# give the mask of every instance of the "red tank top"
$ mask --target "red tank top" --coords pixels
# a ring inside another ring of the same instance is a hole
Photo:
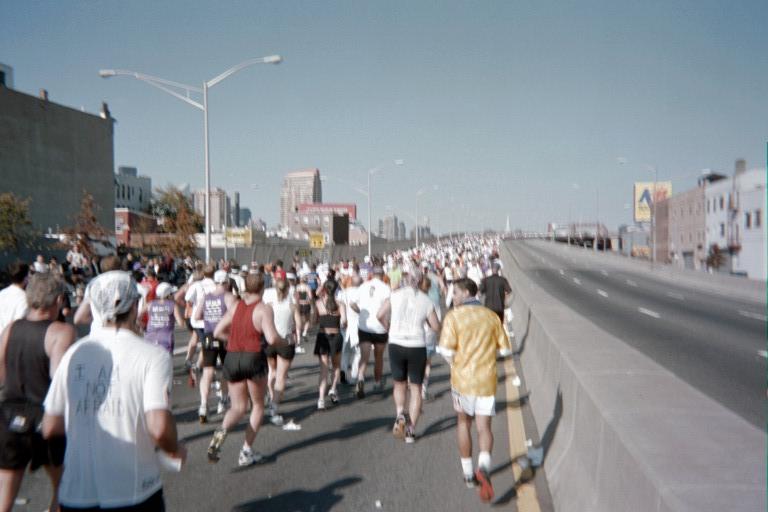
[[[229,339],[227,345],[227,352],[261,352],[261,339],[262,333],[256,329],[253,323],[253,312],[255,308],[261,301],[257,301],[249,305],[242,301],[238,301],[233,316]]]

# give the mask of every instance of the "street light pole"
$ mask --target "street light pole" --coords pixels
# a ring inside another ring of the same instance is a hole
[[[278,64],[282,62],[282,57],[278,55],[273,55],[244,61],[237,65],[232,67],[210,80],[203,82],[202,89],[158,77],[132,71],[112,69],[101,69],[98,74],[103,78],[109,78],[115,76],[130,76],[149,84],[203,111],[204,115],[204,147],[205,169],[205,260],[209,263],[211,255],[211,229],[210,170],[209,143],[208,94],[208,89],[235,73],[247,67],[257,64]],[[203,97],[203,104],[190,99],[191,92],[202,93]],[[180,94],[179,90],[184,91],[186,95]]]

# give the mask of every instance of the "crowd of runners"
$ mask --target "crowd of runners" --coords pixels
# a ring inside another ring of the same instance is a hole
[[[419,440],[418,420],[428,397],[431,360],[437,352],[451,365],[451,396],[456,413],[460,464],[467,487],[477,487],[483,502],[494,498],[490,478],[492,445],[491,418],[495,413],[497,357],[512,353],[505,314],[512,289],[502,273],[498,238],[475,237],[357,260],[317,263],[300,259],[243,265],[222,261],[217,264],[181,260],[109,256],[84,265],[78,256],[68,272],[39,258],[30,265],[18,262],[10,267],[11,285],[0,292],[0,381],[3,385],[0,421],[0,512],[11,508],[27,466],[46,468],[54,489],[50,510],[75,510],[123,507],[127,510],[156,510],[163,505],[160,465],[182,466],[187,454],[178,440],[170,406],[173,348],[185,341],[188,384],[199,389],[198,421],[208,424],[214,410],[221,419],[206,450],[209,462],[218,462],[222,445],[239,421],[247,417],[244,441],[238,457],[240,467],[257,463],[263,456],[253,447],[265,415],[274,425],[291,426],[281,407],[294,356],[311,350],[318,363],[317,410],[328,410],[339,402],[340,386],[353,386],[357,399],[385,390],[384,355],[388,353],[394,405],[393,436],[410,444]],[[127,465],[94,461],[105,449],[130,458]],[[471,428],[477,428],[479,449],[476,468],[472,456]],[[90,334],[78,340],[72,324],[90,326]],[[186,328],[185,340],[175,339]]]

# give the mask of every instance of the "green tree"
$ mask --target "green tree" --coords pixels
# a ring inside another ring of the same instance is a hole
[[[202,230],[203,222],[201,217],[194,209],[190,199],[178,187],[168,186],[169,187],[156,189],[152,204],[152,213],[162,219],[162,231],[171,235],[167,238],[166,247],[171,254],[178,257],[193,256],[197,247],[195,235]]]
[[[78,246],[81,252],[90,258],[94,255],[93,249],[90,242],[94,240],[103,240],[110,234],[98,221],[96,215],[101,208],[95,201],[93,197],[88,191],[84,189],[80,205],[80,209],[74,220],[74,225],[66,228],[62,231],[68,236],[70,243]]]
[[[7,251],[18,252],[22,245],[27,245],[33,240],[34,234],[32,227],[32,223],[29,217],[29,207],[30,199],[21,199],[11,192],[0,193],[0,251]]]

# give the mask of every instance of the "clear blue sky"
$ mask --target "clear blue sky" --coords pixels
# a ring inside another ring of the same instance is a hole
[[[279,66],[253,66],[210,89],[212,184],[241,191],[243,204],[273,225],[279,218],[279,189],[285,172],[315,166],[325,174],[364,185],[367,168],[401,158],[406,165],[386,168],[374,181],[374,220],[391,210],[412,223],[416,189],[439,185],[421,197],[420,210],[440,230],[486,226],[502,229],[508,213],[513,226],[543,230],[548,222],[595,218],[598,190],[600,219],[613,229],[631,220],[632,183],[653,177],[646,165],[658,165],[660,179],[672,179],[675,192],[691,188],[702,167],[732,173],[734,159],[744,157],[750,167],[764,167],[768,132],[768,1],[507,1],[487,2],[419,1],[243,1],[239,2],[4,0],[0,3],[0,61],[15,68],[15,88],[33,94],[45,87],[54,101],[95,113],[104,99],[116,119],[115,164],[136,166],[157,185],[189,183],[195,188],[203,185],[202,112],[142,83],[129,78],[100,79],[99,68],[129,69],[195,85],[248,58],[278,53],[286,60]],[[358,202],[361,219],[366,220],[366,199],[339,180],[324,182],[324,200]]]

